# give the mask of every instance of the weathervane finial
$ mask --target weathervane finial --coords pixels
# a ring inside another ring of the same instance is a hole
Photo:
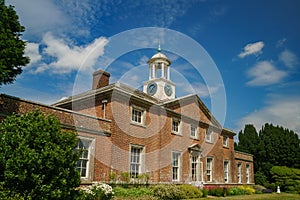
[[[158,52],[161,52],[160,41],[159,39],[158,42]]]

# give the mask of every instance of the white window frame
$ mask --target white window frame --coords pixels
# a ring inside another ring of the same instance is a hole
[[[209,129],[206,129],[205,141],[209,143],[212,143],[213,141],[213,131]]]
[[[172,176],[172,181],[180,181],[181,171],[181,152],[173,151],[172,151],[171,157],[172,173],[171,172]]]
[[[139,145],[130,145],[129,165],[129,173],[131,178],[138,178],[138,174],[139,175],[143,173],[144,161],[143,155],[144,153],[144,147]]]
[[[171,132],[174,134],[181,135],[181,124],[182,124],[180,119],[176,118],[172,118],[171,123]],[[177,124],[176,126],[174,125]]]
[[[208,182],[212,182],[213,180],[213,164],[214,160],[213,157],[207,157],[206,160],[206,181]]]
[[[190,126],[190,137],[194,139],[198,139],[198,127],[192,124]],[[194,134],[191,133],[195,132],[194,133]]]
[[[91,156],[93,153],[92,151],[94,150],[94,140],[93,138],[89,138],[80,136],[77,138],[79,139],[77,145],[76,150],[79,151],[84,151],[82,152],[81,153],[79,159],[77,162],[76,169],[79,171],[81,179],[86,179],[90,178],[89,175],[92,167],[92,163]],[[83,142],[83,144],[81,144],[85,146],[80,146],[80,142]]]
[[[229,175],[230,171],[229,166],[230,168],[229,161],[227,160],[225,160],[223,165],[224,169],[224,182],[227,183],[229,182]]]
[[[224,147],[228,147],[229,137],[227,136],[223,136],[223,138],[222,142]]]
[[[131,123],[140,125],[144,126],[145,124],[145,113],[146,113],[145,109],[134,105],[132,105],[130,111],[131,117],[130,115],[131,119]],[[140,117],[139,115],[138,113],[140,113]]]
[[[237,170],[238,183],[242,183],[242,163],[238,163],[237,166],[238,172]]]
[[[250,164],[246,164],[246,182],[249,183],[250,183],[250,172],[251,174],[250,169]]]
[[[201,176],[200,171],[201,166],[200,155],[194,155],[192,154],[190,158],[190,162],[191,164],[190,168],[191,172],[190,173],[191,177],[191,181],[202,181],[202,178],[199,176]]]

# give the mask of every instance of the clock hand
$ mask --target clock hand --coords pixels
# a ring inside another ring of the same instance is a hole
[[[153,92],[154,88],[154,85],[150,85],[150,92]]]

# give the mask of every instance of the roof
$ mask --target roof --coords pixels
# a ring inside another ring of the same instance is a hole
[[[71,96],[67,98],[53,104],[52,106],[59,106],[71,103],[75,101],[79,101],[85,99],[91,98],[95,98],[96,96],[101,95],[105,93],[110,93],[115,92],[122,93],[125,95],[129,95],[148,102],[153,104],[158,103],[157,99],[145,93],[138,90],[134,89],[127,85],[117,82],[107,86],[99,88],[95,90],[90,90],[86,92],[78,94],[78,95]]]
[[[220,129],[222,128],[221,124],[220,124],[205,105],[197,94],[191,94],[189,95],[174,99],[164,102],[163,103],[164,106],[169,107],[167,106],[176,104],[175,105],[179,103],[181,105],[185,102],[187,102],[191,100],[197,102],[200,108],[204,113],[211,121],[214,125]]]
[[[188,103],[192,101],[196,102],[200,108],[210,120],[213,123],[208,126],[212,126],[222,131],[223,134],[230,135],[236,135],[233,131],[223,128],[222,126],[212,114],[202,101],[197,94],[192,94],[174,99],[165,101],[161,101],[143,92],[133,88],[125,84],[117,82],[101,88],[95,90],[91,90],[68,98],[60,101],[52,105],[55,106],[62,106],[67,104],[71,104],[75,101],[79,101],[87,99],[92,98],[106,94],[113,93],[123,96],[130,96],[130,98],[148,105],[155,105],[160,107],[164,107],[168,112],[177,113],[169,107],[180,105],[184,103]],[[188,118],[188,116],[182,116]],[[200,119],[195,119],[198,120]]]
[[[150,58],[152,59],[157,58],[161,58],[168,59],[166,55],[160,52],[159,52],[155,54]]]
[[[158,53],[154,54],[148,62],[149,64],[155,61],[156,60],[163,60],[167,62],[169,66],[171,63],[171,62],[167,56],[159,51]]]

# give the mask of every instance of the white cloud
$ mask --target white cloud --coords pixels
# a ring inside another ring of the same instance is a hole
[[[218,91],[219,87],[209,87],[206,85],[202,83],[192,83],[192,85],[188,85],[184,86],[185,85],[180,86],[183,87],[180,89],[187,90],[185,91],[189,94],[196,94],[201,98],[210,97],[215,93]]]
[[[34,40],[37,36],[41,37],[42,33],[52,30],[57,31],[64,29],[64,30],[72,24],[62,10],[50,0],[42,0],[44,1],[36,0],[28,0],[24,1],[10,0],[6,0],[6,4],[14,5],[18,15],[20,19],[21,24],[26,27],[26,31],[24,35],[31,35]]]
[[[276,46],[277,48],[283,46],[284,44],[287,40],[286,38],[281,38],[283,39],[278,40]]]
[[[299,62],[298,63],[298,58],[294,53],[289,50],[288,51],[287,49],[282,52],[281,52],[279,56],[279,60],[283,62],[285,65],[286,66],[291,69],[295,67]]]
[[[283,78],[287,76],[287,72],[276,69],[274,65],[273,67],[273,64],[267,61],[263,61],[258,63],[246,73],[253,80],[248,81],[247,84],[247,85],[254,86],[262,86],[274,84],[280,82]]]
[[[37,43],[27,43],[26,46],[25,51],[25,55],[29,57],[30,59],[30,65],[32,65],[32,64],[36,63],[41,60],[42,57],[39,52],[39,44]]]
[[[40,63],[34,71],[35,73],[39,73],[47,70],[51,73],[59,73],[59,74],[72,72],[70,71],[75,70],[79,70],[87,71],[92,70],[93,65],[96,63],[98,57],[104,54],[104,48],[108,41],[106,38],[102,37],[95,39],[92,43],[85,46],[74,46],[68,45],[64,39],[55,38],[51,33],[46,33],[43,37],[42,43],[46,46],[43,50],[42,55],[44,59],[51,57],[50,63]]]
[[[240,120],[238,125],[241,130],[245,124],[253,124],[257,130],[260,130],[262,126],[266,123],[273,123],[274,125],[278,125],[283,126],[300,134],[300,96],[296,97],[284,97],[278,98],[269,102],[267,106],[259,110],[253,112],[244,117]]]
[[[240,58],[244,58],[246,56],[256,54],[254,55],[261,53],[262,51],[263,46],[264,48],[264,43],[261,41],[259,41],[259,42],[247,44],[244,48],[243,53],[242,51],[239,55]]]

